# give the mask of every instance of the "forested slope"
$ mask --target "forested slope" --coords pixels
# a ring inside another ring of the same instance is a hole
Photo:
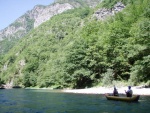
[[[98,84],[105,85],[112,84],[113,81],[125,81],[130,83],[133,85],[137,85],[143,82],[148,84],[150,79],[150,31],[149,33],[150,25],[150,4],[149,0],[133,0],[121,1],[127,6],[123,11],[118,13],[114,16],[110,17],[103,21],[95,19],[93,16],[93,12],[99,8],[104,6],[110,9],[118,0],[104,0],[103,3],[98,6],[94,9],[88,8],[79,8],[71,10],[53,17],[51,19],[32,31],[25,37],[20,40],[15,47],[10,50],[8,54],[0,58],[0,80],[1,84],[4,83],[13,82],[13,85],[18,85],[28,87],[32,86],[60,88],[67,88],[65,87],[75,88],[90,87]]]

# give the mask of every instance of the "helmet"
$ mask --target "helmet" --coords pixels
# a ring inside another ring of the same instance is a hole
[[[128,86],[129,90],[131,87],[132,86]]]

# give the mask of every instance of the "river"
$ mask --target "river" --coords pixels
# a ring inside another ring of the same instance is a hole
[[[141,96],[139,102],[133,103],[124,102],[118,101],[111,101],[106,99],[104,95],[92,94],[80,94],[64,93],[59,91],[51,90],[43,90],[19,89],[11,89],[9,90],[0,90],[0,113],[149,113],[150,111],[150,96]]]

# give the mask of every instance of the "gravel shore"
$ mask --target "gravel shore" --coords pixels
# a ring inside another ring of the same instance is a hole
[[[100,87],[96,87],[92,88],[80,89],[69,89],[63,90],[63,92],[72,93],[76,93],[91,94],[99,94],[112,93],[113,91],[113,86],[112,88]],[[135,87],[130,88],[133,90],[133,95],[150,95],[150,88],[145,88]],[[125,90],[129,89],[126,87],[120,87],[122,88],[117,88],[119,94],[125,94]]]

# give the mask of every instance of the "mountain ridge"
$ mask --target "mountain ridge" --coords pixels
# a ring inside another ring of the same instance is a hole
[[[40,5],[36,5],[32,10],[28,11],[23,15],[17,19],[11,24],[7,27],[1,30],[0,31],[0,45],[1,51],[0,49],[0,54],[2,54],[6,53],[9,49],[13,47],[13,46],[19,39],[23,37],[27,34],[33,29],[37,27],[41,24],[45,22],[51,18],[52,17],[58,14],[62,13],[67,10],[76,8],[80,7],[84,7],[92,5],[90,1],[94,1],[93,4],[98,3],[101,1],[88,0],[88,1],[85,6],[82,6],[83,1],[81,0],[77,1],[71,0],[60,1],[62,0],[55,0],[54,3],[51,4],[46,6]]]
[[[26,32],[38,26],[42,23],[48,20],[53,16],[61,13],[69,9],[71,9],[74,7],[72,6],[71,5],[67,3],[63,4],[55,3],[55,4],[47,6],[43,6],[39,5],[35,6],[32,10],[28,11],[23,15],[17,19],[16,20],[16,21],[11,24],[7,27],[0,31],[0,38],[1,42],[4,38],[9,37],[7,38],[12,37],[16,36],[12,34],[14,34],[20,31],[22,31],[22,32],[17,34],[19,35],[15,37],[17,38],[21,37],[26,34]],[[32,28],[26,28],[28,27],[27,24],[31,24],[31,26],[28,26]]]

